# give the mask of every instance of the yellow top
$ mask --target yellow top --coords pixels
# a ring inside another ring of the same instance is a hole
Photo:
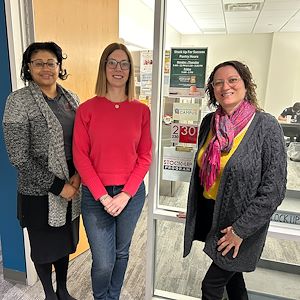
[[[216,200],[221,177],[226,164],[235,151],[242,140],[247,130],[248,126],[245,126],[245,127],[234,139],[232,147],[229,153],[221,153],[220,164],[220,171],[216,178],[216,179],[212,186],[207,191],[205,187],[204,189],[203,196],[208,199],[211,199]],[[200,150],[198,154],[197,161],[199,167],[201,168],[201,162],[203,154],[212,138],[212,132],[211,129],[206,140],[204,144]]]

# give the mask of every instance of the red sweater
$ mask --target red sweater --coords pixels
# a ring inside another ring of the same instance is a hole
[[[102,196],[107,193],[105,186],[114,185],[124,185],[123,191],[127,192],[133,196],[139,187],[149,169],[151,161],[151,148],[152,144],[150,130],[150,111],[148,107],[136,100],[118,103],[119,108],[116,108],[116,104],[103,97],[96,96],[80,105],[76,113],[73,137],[73,157],[75,166],[81,177],[83,185],[87,186],[95,199],[97,200]]]

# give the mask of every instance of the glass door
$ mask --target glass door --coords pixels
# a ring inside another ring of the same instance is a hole
[[[146,299],[158,298],[175,299],[199,299],[200,295],[199,285],[210,263],[201,250],[201,244],[195,246],[188,258],[182,258],[183,246],[184,218],[179,217],[185,213],[188,188],[196,147],[199,123],[203,116],[209,111],[203,100],[207,52],[207,48],[199,47],[181,47],[180,42],[171,44],[166,48],[165,37],[171,34],[168,30],[172,30],[165,22],[167,1],[156,1],[155,12],[155,17],[152,86],[152,101],[151,105],[152,121],[152,131],[154,142],[154,159],[150,172],[148,230]]]
[[[265,55],[271,57],[275,55],[272,46],[271,38],[281,38],[274,34],[266,35],[263,40],[261,35],[244,35],[234,36],[225,34],[215,35],[202,34],[190,36],[182,34],[177,38],[172,27],[167,24],[167,17],[170,21],[170,7],[176,6],[172,0],[155,1],[155,11],[151,106],[152,120],[152,132],[154,143],[154,157],[150,172],[149,187],[149,198],[147,258],[146,299],[201,299],[201,282],[211,262],[210,258],[202,251],[204,244],[200,242],[194,242],[191,253],[183,259],[184,214],[186,207],[190,173],[196,148],[197,129],[204,115],[210,111],[206,104],[203,86],[212,68],[220,62],[231,59],[237,59],[250,62],[250,66],[258,76],[258,95],[264,97],[268,92],[268,74],[272,75],[273,67],[266,64],[267,72],[252,58],[256,51],[263,51]],[[300,175],[299,163],[288,160],[288,190],[286,198],[273,216],[262,258],[256,271],[245,275],[249,295],[249,299],[295,299],[300,298],[298,287],[300,276],[300,223],[298,219],[300,215],[299,179]],[[245,52],[234,53],[236,46],[233,42],[245,45]],[[203,68],[202,73],[194,69],[193,57]],[[181,18],[176,17],[178,22],[186,19],[186,11],[182,10]],[[205,9],[213,9],[213,5],[221,5],[219,1],[212,1],[212,6]],[[247,50],[254,42],[257,47],[253,50]],[[193,5],[194,1],[182,1],[187,5]],[[269,109],[268,103],[262,102],[261,106]],[[205,65],[203,61],[203,53],[205,53]],[[203,82],[197,80],[203,76]],[[264,61],[263,55],[258,59]],[[267,283],[265,278],[270,278]]]

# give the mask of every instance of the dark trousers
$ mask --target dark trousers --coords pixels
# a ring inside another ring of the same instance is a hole
[[[202,282],[202,300],[221,300],[223,297],[225,286],[228,296],[228,300],[248,300],[247,290],[246,289],[244,279],[242,273],[223,270],[214,263],[212,263],[207,272]]]

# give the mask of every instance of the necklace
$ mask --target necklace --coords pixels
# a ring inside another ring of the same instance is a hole
[[[127,99],[127,97],[122,97],[121,100],[117,101],[113,101],[110,99],[114,99],[108,95],[106,95],[106,99],[108,100],[113,104],[115,109],[119,109],[121,105],[121,103],[125,102]]]

